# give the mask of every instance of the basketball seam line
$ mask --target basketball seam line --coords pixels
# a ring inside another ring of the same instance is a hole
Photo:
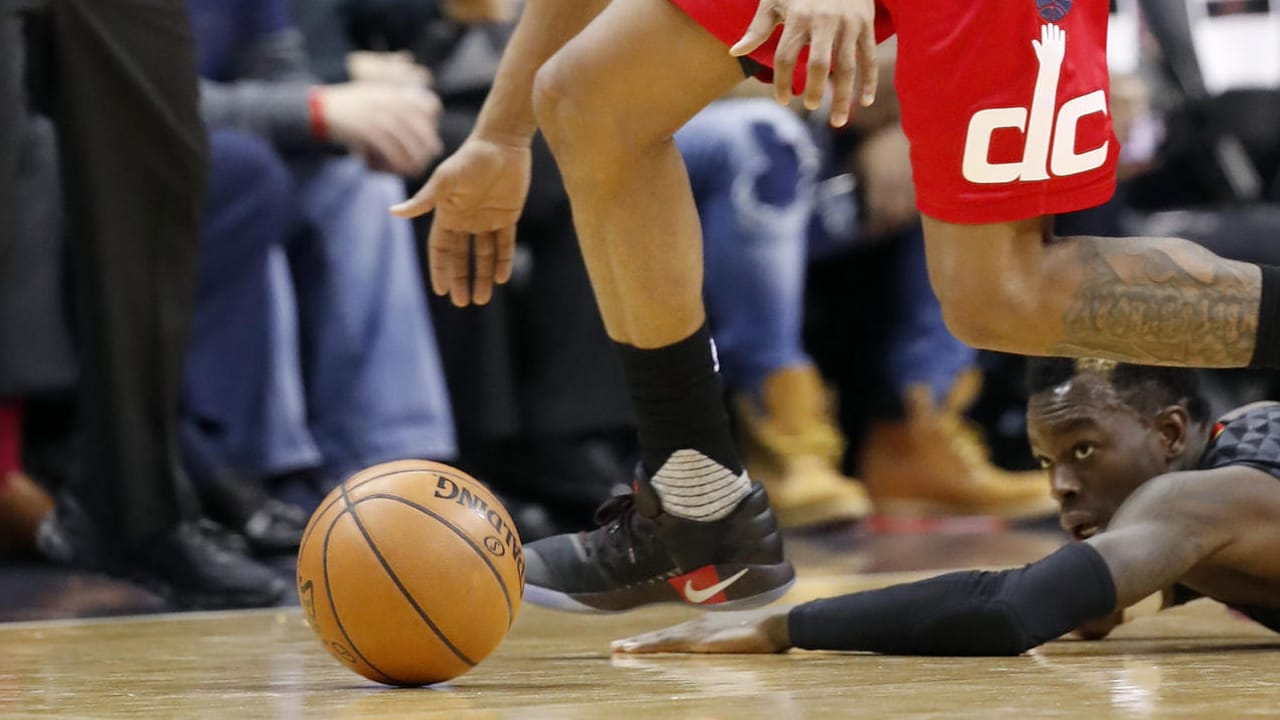
[[[513,621],[514,610],[509,591],[499,571],[481,547],[474,542],[462,529],[454,525],[438,513],[414,502],[398,496],[379,493],[356,500],[356,504],[376,498],[391,500],[405,504],[418,510],[434,518],[452,531],[471,547],[490,569],[503,593],[508,612],[508,629]]]
[[[364,537],[370,548],[388,576],[400,591],[404,597],[419,616],[428,626],[441,642],[445,644],[457,657],[470,666],[474,667],[477,663],[473,661],[452,643],[444,633],[435,624],[408,591],[382,554],[371,536],[360,519],[354,503],[350,500],[344,487],[343,496],[359,531]],[[361,501],[368,499],[363,497]]]
[[[339,502],[339,498],[335,498],[326,505],[318,509],[313,513],[313,517],[318,519],[326,512]],[[305,545],[314,527],[310,523],[299,546]],[[376,475],[364,479],[350,489],[354,489],[382,476]],[[343,485],[345,494],[346,490],[345,483]]]
[[[340,518],[349,511],[349,508],[341,511],[327,529],[322,547],[322,567],[325,584],[325,594],[328,600],[334,620],[347,643],[356,655],[371,668],[392,683],[401,685],[405,684],[380,669],[365,657],[347,631],[336,608],[336,603],[329,579],[328,552],[330,537]]]

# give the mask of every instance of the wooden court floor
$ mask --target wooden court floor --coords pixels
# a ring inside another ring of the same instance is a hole
[[[692,617],[683,608],[657,608],[619,616],[576,616],[525,607],[505,644],[475,670],[445,686],[412,690],[383,688],[348,672],[322,650],[296,609],[0,624],[0,718],[476,718],[617,720],[890,717],[937,718],[1280,717],[1280,638],[1204,600],[1124,627],[1106,642],[1058,641],[1023,657],[994,659],[912,658],[797,652],[779,656],[703,657],[665,656],[611,657],[607,645],[612,638]],[[844,560],[833,548],[801,543],[794,552],[802,575],[789,601],[866,588],[918,576],[920,572],[884,573]],[[1038,556],[1040,549],[1022,543],[1016,553]]]

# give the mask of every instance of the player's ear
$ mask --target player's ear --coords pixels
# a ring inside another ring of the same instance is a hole
[[[1171,405],[1161,410],[1156,417],[1156,429],[1160,434],[1163,446],[1167,457],[1174,458],[1180,455],[1186,449],[1190,424],[1190,418],[1186,408],[1181,405]]]

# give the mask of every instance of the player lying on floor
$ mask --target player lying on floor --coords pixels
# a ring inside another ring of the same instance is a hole
[[[1162,590],[1171,605],[1202,595],[1217,600],[1280,633],[1280,403],[1259,403],[1238,408],[1211,425],[1193,371],[1082,360],[1050,359],[1031,361],[1028,432],[1034,454],[1048,471],[1063,527],[1077,540],[1036,563],[1002,572],[956,572],[917,582],[810,602],[795,607],[706,616],[690,622],[613,643],[617,652],[763,653],[797,648],[921,655],[1016,655],[1085,625],[1096,638],[1118,624],[1121,610]]]

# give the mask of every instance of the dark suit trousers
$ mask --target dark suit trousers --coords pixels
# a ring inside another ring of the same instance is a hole
[[[176,428],[179,392],[194,298],[200,212],[204,198],[207,161],[206,135],[199,116],[197,74],[186,5],[179,0],[0,0],[0,23],[25,25],[25,48],[0,36],[0,198],[13,198],[12,152],[18,133],[16,104],[6,100],[22,96],[10,71],[25,55],[30,103],[53,119],[58,132],[75,286],[80,375],[81,447],[67,490],[107,534],[131,543],[170,526],[195,510],[177,459]],[[0,201],[0,249],[14,226],[13,209]]]

